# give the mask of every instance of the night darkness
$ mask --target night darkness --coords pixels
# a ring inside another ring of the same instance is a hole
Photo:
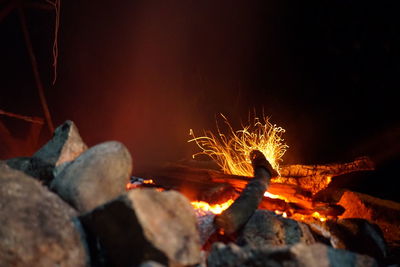
[[[249,111],[256,110],[271,116],[271,121],[286,129],[285,139],[290,147],[284,158],[286,163],[302,163],[307,164],[349,161],[359,156],[371,156],[377,164],[377,171],[359,178],[346,177],[352,181],[347,186],[385,198],[400,200],[394,185],[399,177],[397,169],[400,165],[400,126],[397,91],[400,86],[400,19],[393,1],[241,1],[80,1],[67,0],[61,2],[61,21],[59,37],[58,81],[52,86],[52,47],[54,14],[48,11],[26,10],[29,28],[54,124],[58,125],[70,118],[76,123],[84,140],[91,146],[106,140],[120,140],[131,150],[135,170],[140,170],[150,163],[178,160],[190,156],[195,150],[193,144],[186,143],[190,127],[197,132],[215,127],[215,116],[221,112],[236,126],[246,119]],[[0,109],[24,115],[43,116],[17,14],[13,12],[0,22],[0,91]],[[16,136],[21,135],[21,128],[8,118],[0,117]],[[0,1],[0,10],[8,3]],[[50,137],[43,133],[43,143]]]

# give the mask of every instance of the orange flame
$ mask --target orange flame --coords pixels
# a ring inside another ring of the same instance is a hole
[[[200,209],[204,211],[210,211],[215,214],[220,214],[230,206],[234,201],[235,200],[231,199],[223,203],[219,204],[210,205],[209,203],[201,201],[192,201],[191,203],[194,209]]]

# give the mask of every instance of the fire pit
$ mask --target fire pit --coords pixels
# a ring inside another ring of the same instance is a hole
[[[373,171],[374,163],[367,157],[358,158],[351,162],[313,165],[283,165],[280,160],[288,147],[282,140],[283,129],[262,118],[238,131],[233,130],[225,118],[229,133],[206,133],[205,137],[195,137],[192,130],[192,139],[201,149],[201,153],[209,155],[215,162],[206,162],[193,159],[154,167],[143,173],[137,173],[132,169],[130,153],[124,145],[115,141],[106,142],[88,148],[80,136],[74,122],[68,121],[56,129],[53,138],[31,157],[15,158],[0,162],[0,219],[0,266],[9,266],[210,266],[368,266],[396,264],[399,260],[400,234],[400,204],[344,189],[332,189],[329,184],[342,174]]]

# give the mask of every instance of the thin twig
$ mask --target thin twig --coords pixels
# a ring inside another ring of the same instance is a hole
[[[46,121],[50,133],[53,133],[54,129],[54,127],[52,121],[51,116],[46,99],[44,92],[44,90],[40,76],[40,74],[38,68],[37,62],[33,49],[28,30],[27,28],[26,19],[23,11],[21,7],[17,10],[19,11],[19,16],[22,30],[30,59],[34,76],[40,99],[40,100]]]

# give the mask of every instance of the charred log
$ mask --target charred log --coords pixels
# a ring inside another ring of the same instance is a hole
[[[269,166],[269,164],[262,153],[258,151],[254,151],[251,156],[254,170],[254,178],[249,181],[249,182],[241,194],[229,208],[224,211],[221,215],[216,216],[214,222],[217,227],[227,234],[232,234],[242,227],[248,220],[257,208],[261,201],[266,190],[273,172]]]
[[[372,162],[368,158],[364,157],[349,163],[339,164],[315,165],[290,165],[282,167],[280,175],[272,177],[268,191],[273,194],[279,195],[284,197],[297,198],[296,202],[309,203],[314,194],[327,187],[331,181],[332,177],[351,172],[373,170],[374,166]],[[136,176],[150,178],[161,187],[176,189],[184,193],[189,199],[198,200],[202,198],[202,192],[209,190],[218,184],[231,185],[236,191],[241,192],[245,187],[249,181],[250,177],[226,174],[216,170],[193,167],[194,163],[189,165],[169,164],[161,168],[153,168],[152,172],[137,173]]]

